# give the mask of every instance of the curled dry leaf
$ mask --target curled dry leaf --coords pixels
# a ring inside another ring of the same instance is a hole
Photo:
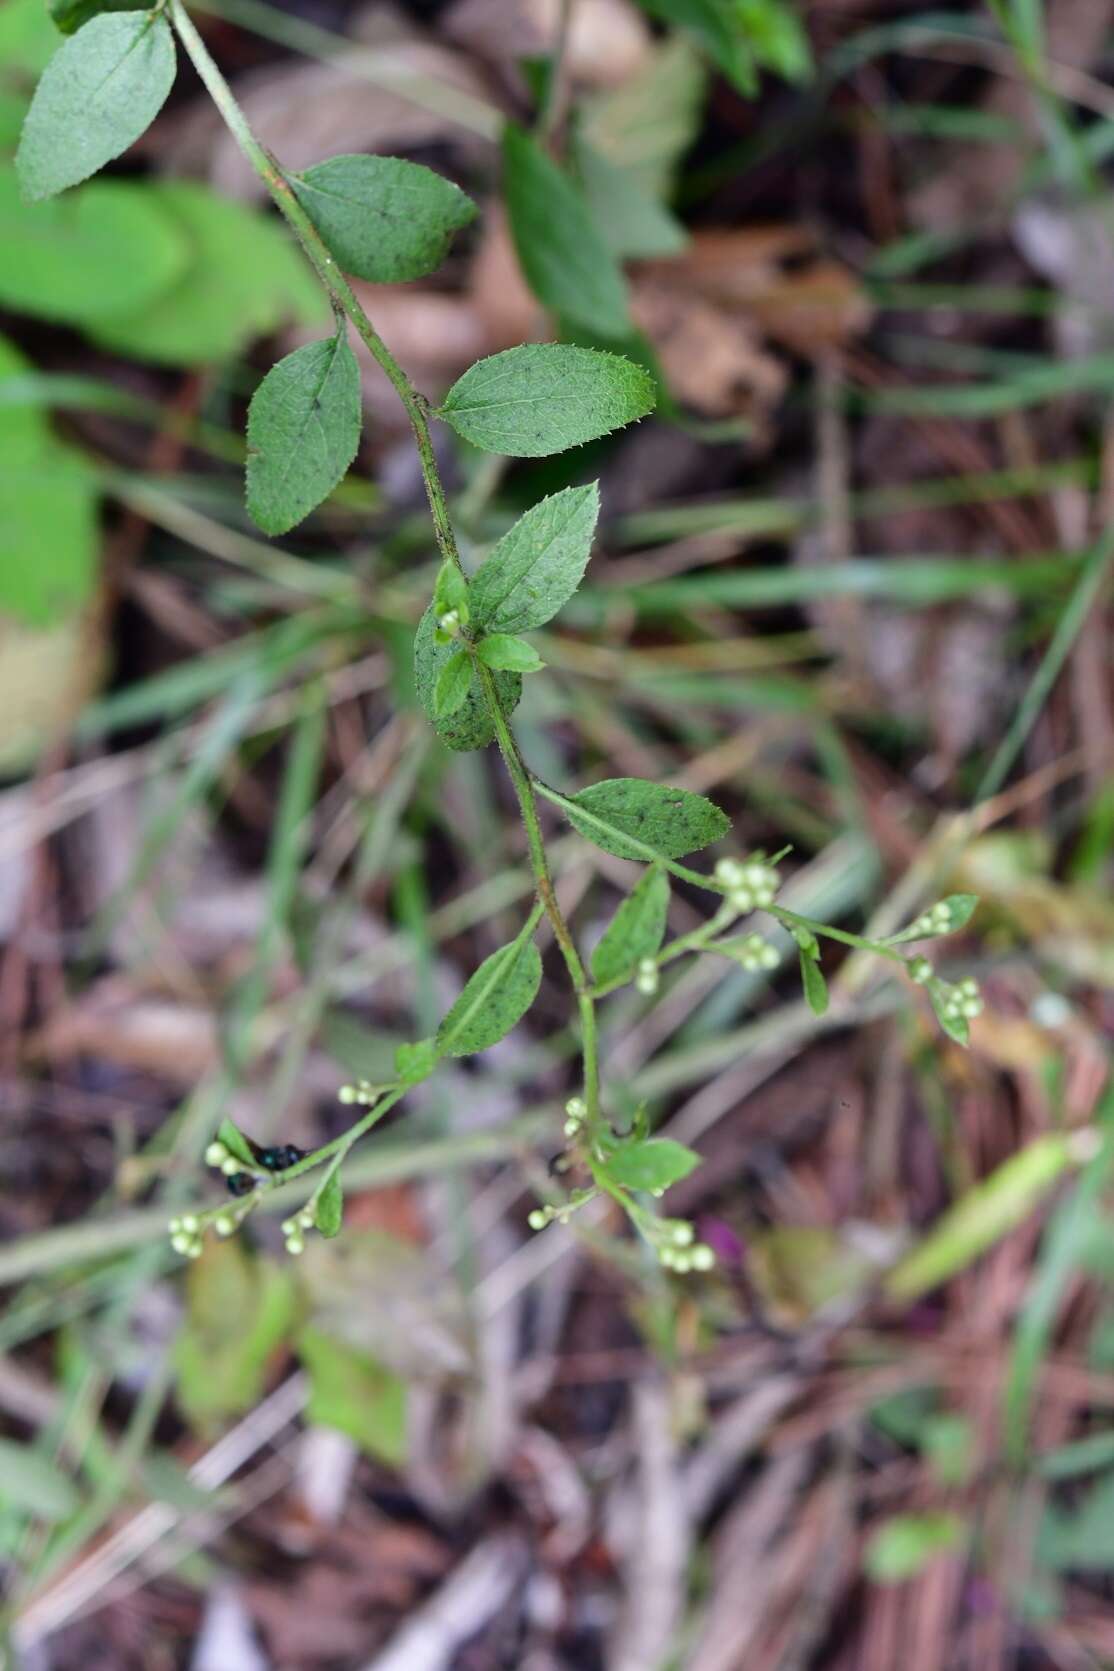
[[[840,344],[864,332],[871,320],[871,306],[855,275],[841,263],[823,253],[807,228],[771,226],[697,233],[680,259],[654,265],[647,270],[661,283],[692,292],[724,310],[741,311],[773,341],[806,357]]]

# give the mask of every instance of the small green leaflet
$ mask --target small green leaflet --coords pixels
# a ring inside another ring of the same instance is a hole
[[[665,931],[670,892],[667,873],[654,866],[645,873],[629,896],[621,903],[614,917],[593,952],[591,959],[592,980],[599,986],[604,986],[631,976],[640,958],[654,956],[660,948]]]
[[[338,1168],[327,1176],[316,1198],[314,1209],[314,1218],[315,1226],[322,1236],[330,1239],[339,1233],[343,1219],[343,1191]]]
[[[583,193],[531,135],[513,123],[506,124],[503,141],[505,201],[514,245],[525,277],[538,299],[552,312],[572,320],[606,338],[622,338],[630,329],[627,290],[621,271],[589,209]]]
[[[436,693],[439,680],[447,662],[459,652],[454,641],[443,643],[437,641],[435,608],[431,605],[422,616],[415,635],[414,646],[415,683],[422,707],[441,738],[451,750],[463,752],[485,747],[493,738],[494,728],[474,670],[464,701],[453,713],[441,716],[436,709]],[[521,695],[521,675],[501,672],[494,675],[496,688],[506,716],[512,712]]]
[[[334,157],[292,177],[293,190],[340,266],[347,272],[372,282],[387,283],[416,279],[438,268],[455,233],[475,219],[478,206],[451,181],[423,166],[393,157],[345,155]]]
[[[466,651],[458,650],[450,658],[443,668],[437,680],[434,697],[434,705],[437,719],[444,719],[456,712],[466,698],[472,682],[473,672],[471,661]]]
[[[439,1053],[454,1056],[466,1056],[487,1049],[508,1033],[528,1010],[537,992],[541,977],[541,959],[532,938],[519,938],[488,957],[471,976],[464,989],[441,1023],[436,1036]]]
[[[251,1149],[246,1140],[235,1125],[227,1118],[222,1120],[217,1133],[217,1140],[223,1144],[231,1156],[238,1160],[248,1168],[255,1169],[257,1164]]]
[[[880,1585],[905,1582],[923,1572],[933,1559],[945,1552],[953,1550],[964,1540],[964,1524],[958,1515],[945,1511],[915,1515],[899,1515],[884,1521],[867,1541],[863,1557],[863,1567],[869,1578]]]
[[[647,415],[656,403],[656,383],[642,368],[615,354],[567,344],[528,344],[476,361],[451,388],[437,414],[467,440],[484,450],[515,457],[543,457],[594,440]]]
[[[486,631],[518,633],[542,626],[556,614],[576,591],[587,565],[599,511],[598,482],[581,487],[568,488],[546,498],[526,511],[490,552],[471,582],[470,601],[476,626]]]
[[[412,1042],[405,1042],[397,1047],[394,1060],[396,1073],[400,1082],[407,1085],[418,1084],[431,1075],[437,1063],[437,1051],[435,1039],[427,1038]]]
[[[605,780],[569,797],[561,797],[559,804],[578,832],[607,852],[623,858],[651,860],[657,857],[677,859],[723,837],[731,826],[725,814],[712,802],[701,795],[636,778]]]
[[[145,131],[166,101],[176,72],[175,48],[169,25],[164,16],[135,11],[97,15],[57,51],[39,81],[22,132],[16,162],[23,191],[31,201],[49,197],[85,179],[129,148]]]
[[[505,633],[495,633],[481,640],[475,648],[479,657],[491,669],[527,673],[538,671],[545,665],[535,650],[527,641]]]
[[[362,419],[359,366],[345,335],[340,331],[334,338],[301,346],[274,366],[256,390],[248,411],[246,495],[249,514],[263,531],[273,536],[287,532],[313,510],[344,477],[358,450]]]
[[[669,1138],[652,1138],[618,1148],[607,1160],[601,1169],[612,1182],[629,1189],[652,1192],[663,1191],[693,1171],[700,1163],[700,1157],[684,1145]]]
[[[818,962],[803,945],[800,949],[800,965],[802,982],[805,998],[813,1014],[821,1016],[828,1010],[829,996],[827,986]]]
[[[438,617],[454,609],[458,611],[462,625],[469,620],[468,602],[468,584],[465,578],[452,562],[446,561],[439,570],[434,591],[434,606]]]
[[[48,10],[55,25],[62,34],[72,35],[94,16],[109,12],[139,11],[152,9],[157,0],[48,0]]]

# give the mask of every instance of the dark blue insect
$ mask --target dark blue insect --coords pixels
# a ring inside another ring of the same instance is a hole
[[[242,1134],[257,1164],[261,1169],[272,1172],[284,1171],[306,1157],[309,1152],[293,1144],[288,1144],[266,1147],[258,1145],[244,1134]],[[248,1172],[236,1172],[226,1177],[227,1187],[234,1196],[242,1196],[254,1188],[255,1180]]]

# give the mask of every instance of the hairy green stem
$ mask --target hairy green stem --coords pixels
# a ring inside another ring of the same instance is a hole
[[[181,0],[168,0],[170,14],[183,46],[232,135],[264,183],[329,294],[334,307],[347,317],[402,401],[413,431],[438,546],[444,560],[464,574],[430,433],[428,405],[378,333],[299,200],[282,167],[255,136],[232,91],[208,51]],[[594,1118],[598,1113],[599,1099],[597,1034],[594,1009],[581,959],[556,898],[542,839],[533,782],[505,719],[490,670],[475,662],[500,749],[517,796],[525,829],[537,895],[551,923],[578,998],[583,1034],[586,1100]]]

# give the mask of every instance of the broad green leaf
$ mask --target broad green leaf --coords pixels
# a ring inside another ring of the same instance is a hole
[[[653,866],[645,873],[629,896],[623,901],[592,954],[591,972],[594,983],[602,986],[629,977],[641,957],[653,957],[660,948],[665,931],[670,892],[667,873]]]
[[[442,644],[436,640],[436,615],[432,605],[422,616],[415,634],[414,647],[415,682],[420,702],[437,733],[450,749],[461,752],[479,749],[490,743],[494,735],[494,729],[477,675],[474,671],[465,699],[452,714],[443,717],[437,713],[436,694],[438,682],[447,663],[458,652],[454,641]],[[521,676],[513,673],[495,673],[494,680],[505,714],[510,715],[521,696]]]
[[[636,778],[619,778],[600,782],[572,796],[562,798],[560,804],[572,824],[585,837],[604,850],[621,858],[651,860],[656,857],[677,859],[723,837],[731,826],[725,814],[712,802],[701,795]]]
[[[85,179],[128,149],[153,121],[168,96],[175,74],[175,50],[170,27],[164,16],[135,11],[97,16],[63,44],[42,74],[26,119],[16,160],[23,192],[31,200],[47,198]]]
[[[467,652],[462,649],[456,651],[445,664],[437,680],[434,696],[434,704],[437,720],[446,719],[457,711],[466,699],[473,680],[473,670],[471,660]]]
[[[0,1437],[0,1506],[10,1506],[29,1512],[48,1522],[56,1522],[66,1519],[77,1512],[81,1505],[81,1499],[76,1487],[60,1466],[27,1444]]]
[[[317,1328],[308,1328],[299,1335],[296,1349],[306,1369],[310,1388],[307,1417],[312,1424],[336,1429],[352,1438],[374,1459],[396,1466],[406,1460],[406,1382],[369,1355]]]
[[[826,1012],[829,1002],[828,988],[818,962],[803,946],[800,950],[800,964],[802,984],[806,1000],[813,1014],[820,1016]]]
[[[339,1169],[329,1174],[316,1199],[314,1218],[315,1225],[320,1234],[327,1238],[335,1237],[340,1231],[343,1220],[343,1191]]]
[[[157,0],[48,0],[48,10],[57,30],[66,35],[73,34],[92,18],[103,13],[151,10]]]
[[[513,123],[507,123],[503,137],[504,190],[510,228],[519,263],[532,291],[547,308],[606,337],[623,337],[630,329],[627,289],[622,273],[577,184],[554,162],[534,137]]]
[[[539,671],[544,665],[536,650],[527,641],[506,633],[495,633],[481,640],[476,647],[479,658],[491,669],[527,673]]]
[[[186,1275],[186,1319],[174,1350],[179,1402],[190,1423],[206,1432],[253,1406],[264,1393],[271,1358],[289,1334],[295,1316],[294,1291],[289,1269],[251,1255],[242,1237],[225,1240],[206,1238],[202,1257],[189,1263]]]
[[[964,1538],[963,1521],[955,1514],[948,1512],[895,1516],[882,1524],[869,1540],[862,1560],[867,1575],[877,1583],[898,1583],[917,1576],[934,1557],[957,1547]]]
[[[469,596],[474,624],[485,631],[519,633],[541,626],[557,614],[579,586],[588,561],[599,510],[598,482],[583,487],[568,488],[544,499],[526,511],[489,553],[470,584]]]
[[[437,1063],[437,1052],[435,1039],[428,1038],[399,1045],[395,1053],[395,1070],[399,1080],[408,1085],[420,1083],[431,1075]]]
[[[292,178],[294,191],[341,268],[370,282],[391,283],[418,278],[436,269],[443,260],[454,234],[472,221],[478,211],[474,202],[451,181],[423,166],[392,157],[347,155],[329,159]]]
[[[231,1155],[249,1168],[255,1168],[256,1162],[250,1146],[243,1135],[231,1120],[226,1118],[221,1121],[217,1134],[217,1141],[221,1142]]]
[[[0,163],[0,305],[41,318],[77,325],[143,308],[174,283],[187,266],[189,244],[170,216],[164,213],[143,186],[113,181],[95,181],[51,202],[28,204],[21,196],[14,168]]]
[[[310,268],[277,221],[261,211],[222,197],[196,181],[164,180],[143,185],[149,199],[170,215],[187,240],[189,264],[176,283],[140,312],[91,322],[88,331],[99,344],[132,357],[173,365],[205,364],[227,359],[288,320],[318,327],[329,320],[328,306]]]
[[[684,1145],[669,1138],[652,1138],[616,1149],[602,1169],[613,1182],[629,1189],[652,1192],[663,1191],[693,1171],[700,1163],[700,1157]]]
[[[753,55],[745,39],[735,0],[640,0],[643,9],[658,20],[673,24],[689,32],[739,91],[749,97],[757,91],[758,79]]]
[[[437,1033],[437,1044],[441,1053],[453,1056],[467,1056],[489,1048],[513,1028],[530,1007],[539,987],[541,976],[541,960],[536,946],[531,938],[519,938],[488,957],[470,978],[461,994],[442,1021]]]
[[[618,166],[600,151],[581,138],[577,142],[575,154],[582,184],[592,215],[613,255],[620,259],[648,259],[669,257],[681,253],[688,244],[688,235],[684,227],[664,206],[642,189],[634,172]]]
[[[452,386],[438,414],[468,441],[485,450],[515,457],[543,457],[594,440],[647,415],[656,403],[656,385],[643,369],[614,354],[566,344],[527,344],[478,361]]]
[[[98,570],[97,481],[82,458],[51,439],[40,453],[22,461],[10,453],[0,456],[0,614],[9,614],[32,626],[49,626],[87,602],[96,588]]]
[[[246,495],[249,515],[270,536],[285,533],[313,510],[343,479],[358,450],[362,419],[359,365],[343,331],[329,340],[308,344],[292,352],[271,369],[255,392],[248,411]]]

